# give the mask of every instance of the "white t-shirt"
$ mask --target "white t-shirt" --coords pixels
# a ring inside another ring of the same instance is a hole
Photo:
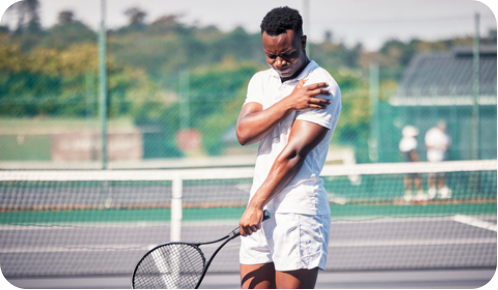
[[[406,153],[404,152],[409,152],[417,149],[417,142],[415,138],[413,137],[403,137],[400,142],[399,144],[399,148],[401,152]]]
[[[326,82],[330,85],[326,89],[331,90],[331,95],[321,95],[320,98],[332,100],[326,109],[310,109],[292,112],[273,129],[267,136],[260,140],[255,167],[255,173],[251,190],[251,199],[266,179],[275,160],[287,144],[289,135],[293,124],[296,119],[303,120],[317,124],[329,129],[323,140],[313,149],[308,154],[300,170],[281,192],[277,195],[267,204],[266,208],[271,211],[281,213],[295,213],[315,215],[320,214],[329,214],[330,210],[326,192],[323,186],[323,181],[319,176],[325,162],[331,138],[339,117],[341,108],[341,94],[338,84],[327,71],[320,67],[312,60],[303,71],[295,78],[282,83],[278,73],[272,69],[256,73],[249,82],[247,97],[245,103],[254,102],[261,104],[265,110],[292,93],[293,89],[301,79],[308,79],[305,86],[320,82]]]
[[[451,138],[443,131],[436,127],[428,130],[425,136],[425,142],[427,146],[433,148],[428,148],[427,153],[427,160],[433,162],[437,162],[446,160],[446,152],[447,148],[451,145]]]
[[[403,156],[405,162],[413,162],[414,160],[412,159],[411,152],[416,151],[417,147],[417,142],[415,138],[410,136],[411,137],[403,137],[400,142],[399,145],[399,149],[401,153]]]

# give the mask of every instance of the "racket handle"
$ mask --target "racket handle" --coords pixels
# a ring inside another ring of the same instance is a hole
[[[265,209],[263,213],[264,213],[263,220],[261,221],[265,221],[271,218],[271,215],[268,210]]]
[[[232,231],[229,235],[229,237],[230,239],[236,237],[240,235],[240,228],[236,228],[236,229]],[[263,213],[264,214],[263,217],[262,221],[265,221],[271,218],[271,215],[268,210],[264,210]]]

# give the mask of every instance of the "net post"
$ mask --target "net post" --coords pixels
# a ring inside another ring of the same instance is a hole
[[[181,231],[182,209],[182,189],[183,191],[182,185],[183,181],[181,176],[177,174],[172,181],[172,189],[171,212],[171,216],[170,237],[170,241],[181,241]]]

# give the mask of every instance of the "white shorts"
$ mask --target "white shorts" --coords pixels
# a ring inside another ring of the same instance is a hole
[[[329,214],[317,216],[287,213],[277,214],[272,213],[272,218],[262,223],[262,228],[255,233],[245,237],[241,236],[240,259],[240,263],[248,265],[263,264],[273,262],[277,271],[289,271],[301,269],[312,269],[317,267],[323,271],[326,266],[331,218]]]

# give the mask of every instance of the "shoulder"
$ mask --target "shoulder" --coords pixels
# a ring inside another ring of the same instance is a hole
[[[273,76],[275,72],[271,68],[266,70],[260,71],[258,72],[253,75],[252,79],[258,79],[262,80],[267,79]]]
[[[434,135],[435,134],[437,134],[436,129],[437,128],[433,128],[429,129],[426,133],[426,137],[430,137]]]
[[[272,68],[267,70],[261,71],[260,71],[254,74],[251,79],[249,83],[250,88],[251,87],[260,86],[267,82],[272,78],[274,77]]]
[[[329,85],[330,89],[339,88],[339,86],[335,80],[328,71],[321,67],[317,65],[316,66],[311,72],[309,75],[307,85],[310,84],[320,82],[327,82]]]
[[[415,150],[417,147],[417,142],[415,138],[413,138],[403,137],[401,141],[400,142],[399,147],[402,152],[407,152]]]

